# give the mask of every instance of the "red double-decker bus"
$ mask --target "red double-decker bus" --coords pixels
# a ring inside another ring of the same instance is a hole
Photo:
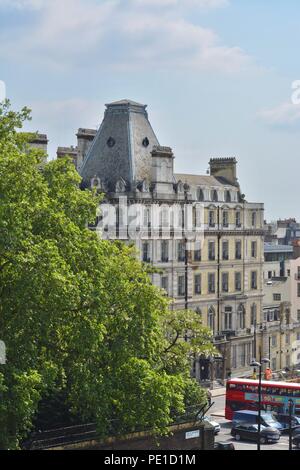
[[[300,415],[300,384],[296,383],[279,382],[271,381],[262,381],[262,393],[261,397],[262,409],[269,411],[275,411],[284,413],[288,413],[290,400],[292,400],[293,414]],[[259,397],[258,392],[258,380],[246,379],[232,379],[227,381],[226,392],[225,419],[232,420],[234,411],[243,410],[257,410]]]

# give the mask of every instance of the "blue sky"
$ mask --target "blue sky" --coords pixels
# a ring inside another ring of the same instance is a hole
[[[161,144],[170,146],[174,149],[176,171],[205,173],[210,157],[235,156],[238,161],[238,174],[242,189],[249,201],[265,202],[266,218],[271,219],[295,216],[300,220],[299,188],[300,161],[299,156],[300,106],[291,103],[292,82],[300,79],[298,48],[300,41],[300,0],[135,0],[0,0],[0,80],[5,80],[8,96],[16,108],[25,105],[32,109],[33,119],[27,129],[48,133],[50,154],[54,157],[57,145],[76,145],[75,133],[79,127],[97,127],[102,120],[105,103],[126,98],[147,104],[150,120]]]

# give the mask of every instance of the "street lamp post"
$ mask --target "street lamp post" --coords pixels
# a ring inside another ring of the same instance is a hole
[[[289,410],[289,450],[292,450],[292,413],[294,405],[294,401],[291,399],[288,400]]]
[[[262,449],[260,448],[261,442],[261,412],[262,392],[261,382],[262,370],[262,364],[265,363],[270,363],[270,360],[266,358],[261,358],[261,349],[260,351],[260,360],[258,363],[255,359],[251,362],[250,366],[253,367],[258,368],[259,372],[258,394],[258,427],[257,446],[257,450],[259,451]]]

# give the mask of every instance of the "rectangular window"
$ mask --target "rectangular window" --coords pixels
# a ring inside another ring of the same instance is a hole
[[[241,227],[241,212],[239,211],[237,211],[235,215],[236,223],[236,227]]]
[[[194,278],[194,289],[195,295],[200,295],[201,293],[201,274],[196,274]]]
[[[185,260],[185,242],[183,241],[179,241],[178,244],[178,262],[184,262]]]
[[[222,273],[222,291],[224,292],[228,292],[229,288],[229,274],[227,273]]]
[[[241,367],[245,367],[246,365],[246,344],[242,344],[241,346],[240,344],[241,356]]]
[[[237,367],[237,352],[236,350],[237,346],[235,345],[233,346],[232,347],[232,367],[235,368]]]
[[[160,212],[160,226],[163,228],[168,228],[170,225],[169,217],[169,213],[168,209],[164,208],[162,208]]]
[[[211,227],[215,227],[215,211],[209,211],[209,226]]]
[[[201,227],[202,212],[202,208],[197,206],[195,209],[194,215],[195,219],[194,218],[195,222],[195,226],[197,227]]]
[[[252,271],[251,274],[251,288],[253,289],[257,289],[257,273],[256,271]]]
[[[242,259],[241,248],[242,244],[241,246],[241,241],[239,240],[237,240],[235,244],[235,258],[236,260],[240,260]]]
[[[273,347],[277,347],[277,337],[278,336],[274,335],[273,334],[271,342],[272,346]]]
[[[213,273],[209,273],[208,276],[208,292],[211,293],[215,293],[215,274]]]
[[[236,272],[235,275],[235,290],[237,291],[241,291],[241,272]]]
[[[178,275],[178,296],[183,297],[181,296],[185,296],[185,277],[184,275],[180,275],[179,277]]]
[[[297,336],[297,341],[300,341],[300,334],[298,331]]]
[[[297,319],[299,323],[300,321],[300,310],[297,310]]]
[[[149,244],[148,242],[144,242],[142,246],[142,252],[143,258],[143,262],[150,262],[149,249]]]
[[[148,208],[147,207],[144,211],[144,227],[150,227],[151,223],[150,225],[150,209]]]
[[[164,262],[168,262],[169,260],[169,244],[167,240],[163,240],[162,242],[161,240],[161,261]]]
[[[257,243],[256,241],[252,241],[251,244],[251,254],[252,258],[257,258]]]
[[[223,227],[227,228],[229,226],[228,217],[228,211],[223,211]]]
[[[286,334],[286,340],[285,342],[288,346],[290,343],[290,334],[288,334],[290,333]]]
[[[195,249],[194,254],[194,261],[198,262],[201,261],[201,249]]]
[[[225,307],[224,320],[224,330],[227,331],[231,331],[232,329],[232,308],[230,307]]]
[[[250,310],[251,314],[250,317],[251,315],[250,322],[251,326],[256,325],[257,321],[257,309],[256,304],[254,304],[252,305]]]
[[[257,216],[256,212],[253,212],[252,215],[252,227],[254,227],[255,229],[256,225]]]
[[[166,276],[162,276],[161,279],[161,288],[165,290],[168,294],[168,277]]]
[[[208,252],[209,256],[208,256],[210,261],[215,261],[215,242],[213,241],[209,241],[208,246]]]
[[[277,363],[276,358],[273,358],[272,361],[272,370],[275,371],[277,370]]]
[[[229,242],[227,241],[223,241],[222,246],[222,256],[223,260],[228,260],[229,258]]]
[[[299,298],[300,296],[300,283],[298,283],[297,286],[297,292]]]
[[[281,294],[275,293],[273,295],[273,300],[276,301],[281,301]]]

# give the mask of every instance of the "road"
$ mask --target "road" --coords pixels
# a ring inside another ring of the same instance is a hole
[[[258,445],[254,442],[241,441],[237,442],[230,434],[231,430],[231,422],[224,418],[225,400],[225,395],[214,397],[212,400],[214,404],[210,410],[208,414],[212,415],[213,420],[219,422],[221,429],[220,433],[216,436],[215,441],[218,442],[233,442],[236,450],[256,450]],[[279,442],[275,444],[271,444],[261,445],[261,450],[289,450],[289,442],[288,435],[284,434],[281,437]]]

